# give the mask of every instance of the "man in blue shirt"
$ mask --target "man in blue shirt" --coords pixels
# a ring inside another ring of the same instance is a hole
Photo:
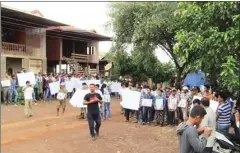
[[[229,129],[231,125],[231,120],[230,122],[231,117],[232,109],[231,105],[227,100],[228,97],[226,93],[224,92],[220,92],[218,98],[218,100],[220,104],[217,111],[217,129],[222,132],[228,133]]]

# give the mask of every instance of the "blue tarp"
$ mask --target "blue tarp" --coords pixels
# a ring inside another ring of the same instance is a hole
[[[201,71],[197,72],[199,73],[189,73],[184,80],[184,86],[185,86],[189,85],[191,89],[192,86],[199,86],[203,85],[207,83],[206,80],[205,73],[204,73]]]

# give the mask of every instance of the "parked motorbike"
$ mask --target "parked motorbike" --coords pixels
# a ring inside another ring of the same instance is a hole
[[[232,134],[220,132],[221,131],[216,131],[215,134],[215,138],[216,138],[213,148],[213,153],[240,153],[240,137],[238,137]]]

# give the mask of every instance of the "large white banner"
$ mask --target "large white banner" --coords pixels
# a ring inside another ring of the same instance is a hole
[[[18,82],[19,86],[24,87],[22,86],[26,86],[26,82],[29,81],[30,81],[30,84],[33,85],[36,83],[35,78],[35,76],[33,72],[28,72],[26,73],[19,73],[17,74]]]
[[[84,98],[87,93],[89,93],[89,90],[84,90],[78,89],[74,94],[70,100],[70,104],[74,107],[79,107],[79,108],[83,107],[87,107],[87,105],[83,105]]]
[[[119,104],[121,104],[123,108],[125,108],[133,110],[138,110],[139,108],[140,101],[141,97],[141,93],[136,91],[127,90],[123,90],[121,94],[122,94],[122,102]]]
[[[11,80],[2,80],[1,83],[2,87],[7,87],[11,86]]]
[[[115,82],[112,83],[110,89],[111,87],[111,92],[115,93],[116,91],[118,93],[120,91],[121,87],[121,83]]]
[[[66,81],[65,83],[65,87],[68,92],[72,92],[74,87],[74,85],[72,81]]]
[[[60,84],[57,80],[56,82],[49,83],[49,87],[50,89],[51,95],[53,95],[59,92],[60,88]]]

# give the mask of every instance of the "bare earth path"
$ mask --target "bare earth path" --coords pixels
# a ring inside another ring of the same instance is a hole
[[[1,152],[4,153],[177,153],[178,146],[175,128],[167,127],[141,126],[132,122],[128,123],[123,123],[124,117],[120,113],[120,109],[119,100],[114,99],[111,105],[112,115],[113,117],[111,121],[103,121],[100,131],[100,138],[93,142],[90,138],[89,133],[88,125],[87,121],[77,119],[79,109],[73,107],[68,103],[66,112],[64,116],[56,116],[56,110],[57,102],[45,103],[41,103],[33,107],[33,117],[29,119],[24,118],[23,112],[24,108],[23,106],[1,106]]]

